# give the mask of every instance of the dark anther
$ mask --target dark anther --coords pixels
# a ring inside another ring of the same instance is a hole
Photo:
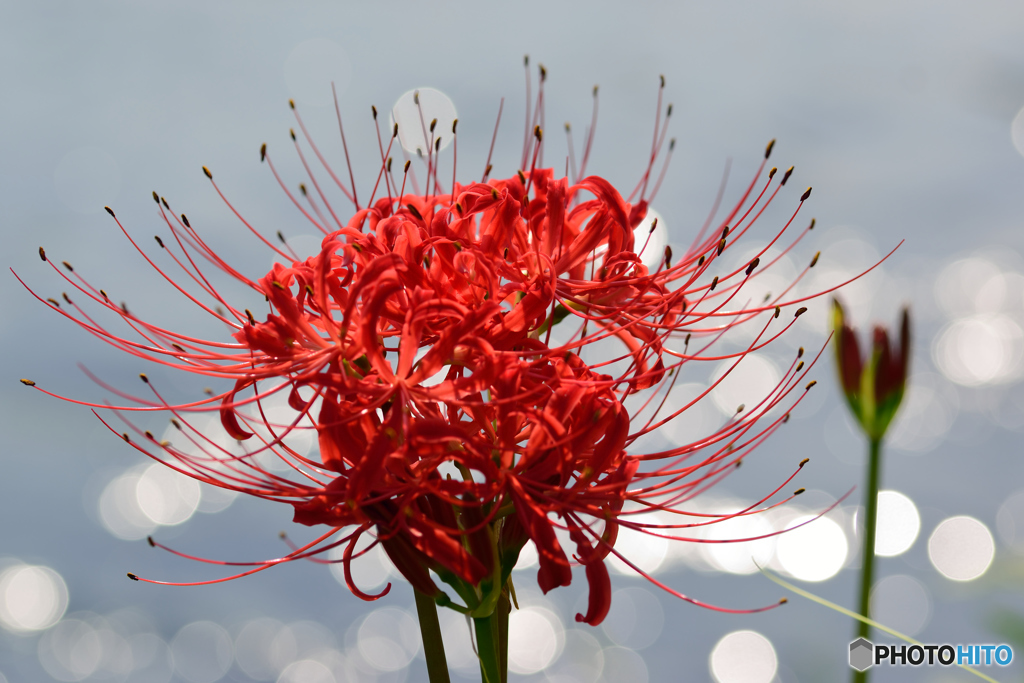
[[[776,141],[774,138],[767,145],[764,158],[767,159],[769,158]]]
[[[794,170],[794,166],[792,166],[787,169],[781,182],[781,185],[785,185],[789,178],[792,174]]]
[[[116,218],[116,217],[113,211],[109,206],[105,206],[104,208],[111,216]]]

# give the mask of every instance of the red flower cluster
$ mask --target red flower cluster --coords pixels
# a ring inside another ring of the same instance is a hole
[[[78,292],[129,324],[139,335],[131,340],[112,333],[64,295],[70,307],[52,306],[96,336],[143,360],[233,383],[228,391],[191,404],[169,405],[143,375],[154,395],[116,410],[168,410],[192,448],[179,448],[140,430],[123,437],[142,453],[200,481],[293,505],[295,522],[331,527],[321,538],[277,560],[258,564],[244,574],[342,545],[350,590],[365,598],[348,571],[361,537],[369,532],[418,591],[448,604],[429,572],[451,585],[473,617],[490,615],[524,544],[532,540],[539,552],[539,585],[545,591],[571,583],[573,563],[583,564],[590,587],[589,611],[576,619],[597,625],[608,612],[611,590],[606,564],[621,526],[684,540],[679,531],[722,519],[685,517],[681,505],[726,475],[789,414],[769,411],[787,398],[807,372],[798,356],[772,393],[697,443],[649,454],[632,452],[631,444],[683,412],[654,411],[688,362],[741,358],[778,337],[796,318],[777,321],[783,308],[800,304],[786,292],[750,306],[743,287],[771,264],[759,261],[796,218],[796,211],[764,249],[735,270],[722,270],[718,259],[752,226],[791,175],[760,169],[736,206],[712,229],[707,225],[677,261],[667,247],[654,268],[642,264],[649,234],[634,235],[647,212],[654,163],[664,155],[665,129],[659,118],[647,171],[629,201],[604,178],[584,175],[593,130],[573,181],[537,164],[544,138],[539,126],[527,137],[522,170],[508,178],[441,187],[437,167],[439,139],[430,137],[426,190],[409,194],[395,181],[383,143],[376,187],[384,196],[361,206],[354,187],[329,174],[356,207],[350,219],[341,222],[311,173],[316,192],[290,198],[325,235],[319,252],[303,259],[261,237],[281,258],[268,274],[254,281],[236,271],[208,247],[198,231],[154,192],[170,237],[156,240],[203,296],[164,276],[206,312],[233,329],[232,339],[208,341],[173,332],[140,319],[72,271],[53,267]],[[267,299],[265,312],[231,307],[197,264],[203,258]],[[248,447],[241,455],[191,428],[187,413],[217,410],[228,434]],[[709,348],[726,330],[760,316],[765,321],[755,339],[741,352],[716,356]],[[624,354],[589,366],[580,351],[606,338],[621,341]],[[282,424],[268,418],[262,403],[279,390],[286,392],[296,419]],[[293,431],[314,429],[319,439],[318,455],[306,456],[286,443]],[[623,404],[630,394],[646,396],[655,416],[638,425]],[[632,520],[637,510],[662,510],[680,521],[656,526]],[[565,343],[551,341],[554,325],[578,328]],[[284,474],[261,465],[269,452],[288,465]],[[778,488],[737,515],[753,513],[795,476],[795,470]],[[623,359],[628,368],[615,375],[601,373]],[[562,544],[570,538],[573,561]]]

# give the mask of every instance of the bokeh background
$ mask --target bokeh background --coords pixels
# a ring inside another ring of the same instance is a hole
[[[863,269],[904,241],[884,264],[841,294],[856,324],[894,324],[899,306],[910,305],[915,328],[911,388],[887,453],[883,477],[886,548],[875,593],[878,618],[928,643],[1010,643],[1018,655],[1011,667],[986,669],[997,681],[1020,680],[1024,655],[1024,468],[1020,463],[1024,405],[1024,4],[899,2],[541,3],[131,2],[0,2],[0,187],[4,261],[45,298],[66,288],[35,254],[40,245],[137,311],[180,329],[206,330],[145,265],[101,208],[108,203],[147,250],[161,226],[149,194],[156,189],[219,251],[252,274],[267,269],[272,259],[220,202],[199,169],[206,163],[232,201],[268,236],[280,229],[298,249],[315,247],[311,232],[257,157],[264,141],[289,184],[303,179],[286,132],[294,123],[286,101],[295,97],[311,131],[342,169],[329,83],[337,84],[359,189],[367,192],[376,168],[370,104],[384,111],[412,87],[435,87],[450,96],[460,118],[459,164],[469,178],[481,172],[500,99],[506,103],[494,161],[497,176],[515,172],[522,137],[524,52],[548,68],[546,126],[555,134],[569,120],[579,136],[589,119],[593,84],[601,85],[600,115],[591,168],[622,187],[632,187],[646,164],[660,73],[666,76],[676,154],[656,203],[674,245],[685,246],[710,209],[728,159],[733,163],[726,196],[735,198],[774,136],[773,163],[797,168],[778,205],[790,210],[806,185],[815,189],[800,219],[815,215],[818,225],[791,258],[796,269],[820,249],[813,285],[827,286]],[[162,477],[84,409],[31,392],[16,381],[25,376],[61,394],[99,403],[110,397],[77,367],[79,363],[117,387],[136,390],[140,370],[180,397],[202,389],[120,355],[47,310],[9,275],[0,306],[0,464],[0,682],[43,681],[425,681],[410,588],[400,580],[379,603],[359,602],[322,564],[293,564],[215,587],[173,588],[131,583],[124,572],[177,581],[211,579],[221,572],[147,547],[146,533],[190,553],[254,561],[280,555],[291,512],[280,505],[225,497]],[[576,628],[586,581],[542,597],[529,569],[515,575],[523,610],[513,618],[513,679],[543,681],[821,681],[847,678],[846,653],[854,623],[801,597],[768,614],[734,616],[701,609],[669,596],[641,578],[617,572],[613,611],[603,628]],[[715,550],[622,538],[624,548],[662,581],[696,598],[732,607],[757,607],[786,594],[751,567],[752,555],[834,602],[852,607],[859,564],[856,490],[827,516],[800,532],[756,545]],[[733,509],[780,482],[804,456],[812,459],[794,484],[809,489],[794,507],[759,522],[775,529],[827,507],[862,481],[864,444],[846,419],[828,353],[813,371],[819,383],[788,425],[700,504],[704,510]],[[816,351],[826,342],[825,307],[819,303],[775,351],[759,354],[723,395],[648,442],[653,448],[710,428],[787,365],[797,345]],[[878,681],[972,681],[960,670],[876,670]],[[474,680],[473,655],[453,644],[455,676]],[[385,579],[387,566],[365,561],[364,584]],[[445,637],[463,643],[466,625],[446,616]],[[550,135],[549,163],[565,154],[562,137]],[[717,369],[708,363],[684,381],[704,383]],[[762,237],[778,226],[780,213],[764,222]]]

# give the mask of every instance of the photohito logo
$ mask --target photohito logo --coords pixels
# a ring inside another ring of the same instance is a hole
[[[864,638],[859,638],[849,644],[849,665],[859,671],[864,671],[874,665],[887,664],[891,666],[949,665],[988,666],[994,665],[1007,666],[1012,662],[1013,656],[1012,648],[1004,644],[964,645],[940,644],[888,645],[874,644]]]

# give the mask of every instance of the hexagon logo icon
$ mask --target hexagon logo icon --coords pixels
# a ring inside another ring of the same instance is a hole
[[[850,666],[858,671],[864,671],[873,665],[873,644],[864,638],[859,638],[850,644],[849,655],[849,662]]]

